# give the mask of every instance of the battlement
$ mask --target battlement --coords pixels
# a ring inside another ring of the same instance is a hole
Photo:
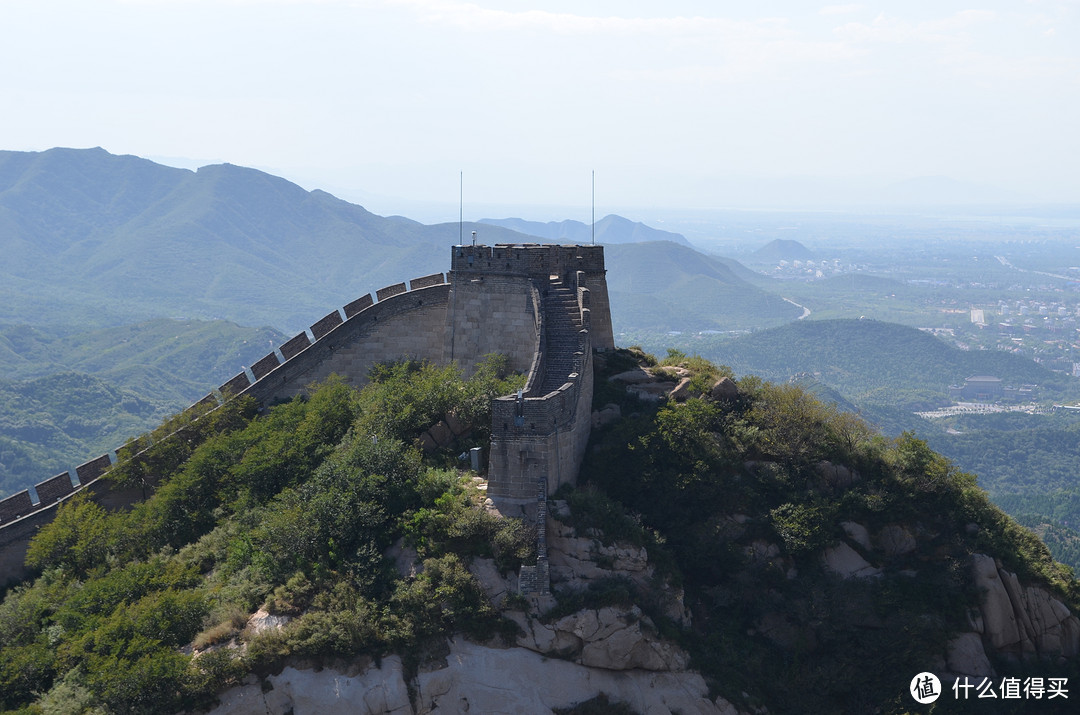
[[[497,244],[493,247],[482,245],[458,245],[452,249],[451,273],[469,273],[500,274],[541,278],[545,279],[550,275],[567,276],[573,271],[604,272],[603,246],[528,244]]]

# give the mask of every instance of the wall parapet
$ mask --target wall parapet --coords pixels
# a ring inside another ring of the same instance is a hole
[[[552,274],[569,279],[572,271],[605,272],[603,246],[532,244],[496,244],[495,246],[475,245],[460,245],[453,248],[451,264],[451,272],[467,273],[502,274],[546,278]]]

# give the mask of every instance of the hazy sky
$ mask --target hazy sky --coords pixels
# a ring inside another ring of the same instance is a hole
[[[598,205],[700,207],[752,204],[758,191],[810,201],[824,187],[833,194],[923,176],[946,176],[1037,199],[1080,201],[1080,0],[949,0],[859,3],[654,1],[536,2],[501,0],[0,0],[0,149],[101,146],[113,152],[260,167],[315,187],[406,198],[456,203],[462,170],[467,203],[589,205],[590,171],[596,171]]]

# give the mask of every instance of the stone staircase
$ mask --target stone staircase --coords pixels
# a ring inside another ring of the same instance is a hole
[[[561,280],[551,278],[545,296],[545,366],[544,375],[539,388],[539,395],[544,395],[556,390],[566,382],[567,376],[579,369],[579,357],[582,351],[581,316],[576,291],[564,285]]]

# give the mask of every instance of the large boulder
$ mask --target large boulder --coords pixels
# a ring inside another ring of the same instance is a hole
[[[732,400],[738,397],[738,388],[734,380],[726,376],[719,379],[712,387],[710,391],[710,396],[715,400]]]
[[[826,548],[822,557],[825,567],[845,579],[854,578],[867,578],[881,576],[881,569],[874,567],[845,542],[841,541],[839,544]]]

